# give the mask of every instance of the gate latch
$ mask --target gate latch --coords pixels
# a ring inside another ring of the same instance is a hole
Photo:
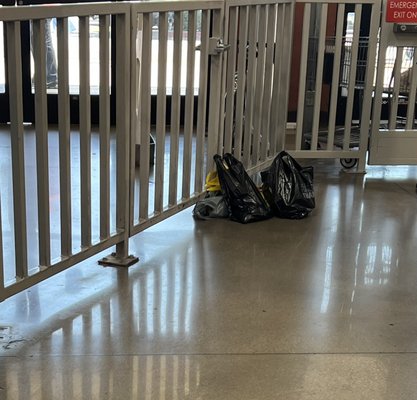
[[[212,55],[217,55],[226,51],[230,48],[230,44],[225,44],[221,38],[220,38],[213,37],[209,38],[209,54]]]
[[[218,55],[226,51],[230,48],[230,44],[225,44],[221,38],[215,37],[211,37],[210,36],[208,46],[209,44],[208,53],[210,55]],[[201,45],[196,46],[196,50],[201,50]]]

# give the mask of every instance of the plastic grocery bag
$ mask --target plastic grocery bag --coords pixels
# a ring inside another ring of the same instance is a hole
[[[231,154],[227,153],[222,157],[219,155],[215,155],[214,158],[223,195],[229,207],[231,219],[243,223],[253,222],[270,218],[272,214],[268,204],[258,189],[245,170],[242,163],[235,158]]]
[[[197,202],[193,210],[193,214],[194,218],[198,219],[205,220],[213,218],[228,218],[230,214],[228,206],[222,195],[219,195],[209,196]]]
[[[283,151],[276,156],[269,169],[261,173],[263,184],[263,192],[276,216],[283,218],[298,219],[305,218],[315,207],[315,200],[313,184],[313,167],[301,167],[287,152]]]

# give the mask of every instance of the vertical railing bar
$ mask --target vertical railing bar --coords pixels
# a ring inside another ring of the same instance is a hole
[[[188,17],[187,60],[187,68],[186,87],[185,104],[184,127],[184,140],[183,169],[182,192],[182,198],[187,200],[190,196],[191,165],[192,149],[193,127],[194,107],[194,86],[195,64],[195,50],[196,28],[196,11],[189,11]]]
[[[10,124],[12,155],[13,202],[14,216],[14,223],[16,274],[18,278],[28,277],[27,240],[26,205],[24,153],[23,110],[22,77],[21,40],[20,22],[6,22],[7,49],[8,51],[7,59],[9,90],[10,118]]]
[[[198,107],[197,121],[196,154],[195,190],[197,194],[203,190],[204,156],[204,141],[206,126],[207,91],[208,73],[208,61],[210,14],[208,10],[203,10],[202,13],[201,38],[200,55],[200,71],[199,84]]]
[[[157,99],[156,141],[156,154],[155,177],[155,190],[154,209],[156,213],[162,212],[163,208],[164,178],[164,171],[166,124],[166,78],[167,56],[167,31],[168,27],[167,22],[167,13],[162,11],[159,15],[159,31],[158,44],[159,48],[158,57],[158,76]]]
[[[130,43],[130,75],[131,89],[130,93],[131,97],[130,102],[130,124],[131,134],[133,137],[130,152],[130,198],[130,232],[137,223],[136,218],[136,212],[139,208],[135,205],[139,203],[139,194],[137,177],[136,172],[140,157],[140,150],[141,108],[140,110],[141,83],[140,79],[142,67],[141,53],[142,49],[142,33],[143,25],[142,14],[139,14],[136,8],[132,6],[130,13],[131,36]]]
[[[261,143],[261,160],[265,160],[267,158],[270,141],[269,139],[271,111],[272,90],[272,83],[274,59],[275,43],[275,35],[276,13],[276,5],[270,4],[268,7],[267,37],[266,60],[264,90],[262,104],[263,115],[261,129],[263,135]]]
[[[373,98],[375,99],[372,110],[371,131],[371,144],[372,148],[375,145],[374,140],[377,140],[378,135],[374,136],[374,133],[380,130],[381,113],[384,85],[384,71],[386,67],[386,63],[387,43],[386,38],[384,41],[384,36],[383,34],[379,40],[378,53],[378,57],[377,66],[378,64],[375,86],[375,94]],[[362,122],[361,126],[364,127],[364,122]]]
[[[396,127],[398,109],[399,93],[400,89],[401,71],[403,57],[404,47],[397,47],[396,57],[394,65],[394,84],[392,92],[392,96],[389,99],[390,110],[389,123],[389,130],[395,130],[397,126]]]
[[[140,104],[141,120],[140,163],[139,167],[140,179],[139,219],[146,220],[149,215],[149,161],[150,131],[151,95],[150,80],[151,82],[151,73],[152,53],[151,48],[152,42],[151,23],[152,13],[145,13],[143,16],[143,35],[141,65],[141,91]]]
[[[275,151],[278,152],[284,149],[288,115],[288,105],[290,82],[292,45],[294,26],[294,15],[295,3],[284,4],[284,19],[283,28],[284,42],[282,46],[282,57],[280,77],[280,88],[278,100],[278,120],[277,127],[278,131],[275,137],[277,137]]]
[[[247,47],[248,24],[248,6],[243,6],[239,8],[239,28],[238,26],[239,34],[238,57],[238,68],[236,102],[235,127],[234,140],[234,151],[233,153],[236,158],[240,160],[242,159],[242,148],[244,111],[246,84],[246,72],[247,52],[246,45]]]
[[[60,201],[61,245],[61,254],[68,257],[72,252],[72,234],[71,183],[70,124],[70,108],[69,85],[69,49],[68,26],[68,18],[57,18],[57,38],[58,44],[57,48],[58,60],[58,118],[59,140]]]
[[[220,152],[220,147],[218,139],[219,125],[221,123],[220,116],[220,108],[219,101],[221,94],[221,82],[222,64],[223,58],[221,53],[211,57],[210,72],[209,106],[208,129],[208,138],[207,143],[208,151],[206,167],[210,171],[214,166],[213,158],[214,154]],[[223,15],[223,8],[219,9],[212,10],[212,24],[211,22],[212,29],[211,33],[213,37],[222,37]]]
[[[351,129],[353,113],[353,106],[355,94],[357,65],[358,55],[359,41],[360,29],[360,25],[362,13],[362,4],[355,4],[355,19],[353,36],[352,45],[352,50],[351,67],[349,75],[348,93],[347,100],[346,113],[344,129],[343,150],[347,151],[350,147]]]
[[[178,183],[178,169],[179,147],[180,112],[181,107],[180,102],[180,91],[181,69],[182,38],[183,24],[183,13],[177,10],[174,15],[174,38],[173,61],[173,72],[172,91],[171,114],[170,137],[170,167],[169,190],[169,205],[173,205],[177,203],[177,198],[178,192],[177,187]]]
[[[109,41],[110,19],[110,15],[101,15],[99,18],[99,28],[100,76],[99,99],[99,120],[100,142],[100,239],[103,240],[110,236],[110,74],[110,48]]]
[[[219,118],[220,118],[219,123],[218,133],[219,153],[225,153],[225,144],[226,140],[225,133],[225,126],[226,116],[225,112],[226,106],[226,91],[227,71],[229,51],[231,46],[229,42],[229,22],[230,5],[225,3],[223,9],[223,21],[222,25],[223,29],[222,33],[223,43],[227,43],[229,47],[228,51],[225,51],[222,57],[223,60],[221,68],[221,81],[219,103],[219,107],[220,111]]]
[[[336,119],[336,113],[338,102],[338,96],[340,72],[341,56],[343,36],[343,29],[345,10],[345,4],[338,4],[337,16],[337,20],[335,42],[334,59],[332,75],[332,82],[337,83],[332,85],[331,89],[329,114],[328,131],[327,150],[332,150],[334,146],[335,127]]]
[[[309,3],[304,5],[304,10],[302,38],[301,52],[300,67],[299,88],[298,95],[297,116],[296,123],[296,139],[295,150],[301,150],[303,133],[304,111],[306,83],[307,67],[308,57],[309,35],[310,26],[311,4]]]
[[[227,56],[226,96],[225,119],[224,144],[224,152],[232,153],[234,129],[235,88],[237,47],[238,23],[238,7],[230,7],[229,12],[229,23],[228,25],[229,29],[227,42],[230,46]]]
[[[116,228],[118,232],[124,232],[124,239],[116,245],[116,255],[122,263],[127,260],[129,256],[128,251],[129,237],[130,209],[129,204],[130,198],[129,194],[130,182],[131,161],[129,156],[131,147],[134,142],[134,136],[130,129],[130,120],[129,116],[130,110],[130,92],[129,88],[130,78],[129,70],[130,70],[129,56],[130,42],[130,13],[116,15],[116,85],[117,89],[116,98],[116,169],[117,176],[116,181]]]
[[[266,132],[261,131],[264,112],[262,99],[263,99],[264,90],[265,68],[266,44],[266,39],[267,5],[260,5],[259,10],[258,37],[257,41],[258,45],[257,58],[257,63],[255,83],[254,121],[253,145],[252,160],[252,165],[256,165],[260,159],[260,143],[266,139]]]
[[[35,69],[35,76],[34,80],[35,88],[35,113],[36,153],[37,177],[38,213],[39,262],[41,266],[50,266],[51,262],[50,240],[49,193],[48,141],[48,127],[47,104],[46,81],[46,57],[45,34],[45,26],[49,21],[42,19],[33,21],[33,53]]]
[[[321,6],[321,10],[320,27],[318,48],[317,57],[316,79],[315,92],[314,105],[313,118],[312,131],[311,150],[317,150],[318,140],[318,135],[320,119],[321,102],[323,79],[324,56],[325,50],[325,45],[327,22],[327,17],[328,5],[324,3]]]
[[[413,64],[411,72],[411,80],[408,99],[406,129],[409,130],[414,128],[415,112],[416,93],[417,89],[417,48],[414,46],[413,60]]]
[[[249,7],[249,37],[248,41],[249,43],[248,56],[247,79],[247,88],[245,102],[245,113],[244,134],[243,157],[243,163],[246,168],[250,165],[252,150],[253,152],[253,138],[254,102],[253,95],[255,91],[255,83],[256,65],[257,61],[256,57],[257,45],[257,33],[259,24],[258,15],[258,8],[255,4]]]
[[[375,63],[377,51],[379,26],[380,20],[380,8],[378,2],[372,6],[368,47],[365,77],[365,83],[363,97],[363,104],[361,112],[360,127],[360,141],[359,148],[360,156],[357,169],[360,173],[365,170],[366,156],[368,150],[369,144],[370,125],[372,104],[373,104],[374,110],[375,123],[379,126],[381,101],[376,101],[377,99],[381,99],[382,91],[382,80],[383,74],[376,79],[376,90],[374,90]],[[381,53],[378,61],[385,59],[385,49],[381,43],[383,50],[380,48]],[[383,70],[382,62],[377,69],[379,70]],[[378,81],[380,82],[381,88],[378,87]]]
[[[279,98],[282,88],[282,81],[281,77],[284,54],[284,42],[285,34],[284,30],[285,24],[285,4],[277,4],[277,20],[275,37],[276,39],[276,44],[274,62],[274,70],[272,94],[270,129],[269,135],[270,141],[270,151],[274,156],[278,147],[278,134],[279,114],[278,110],[283,106],[279,102]]]
[[[89,54],[90,50],[89,39],[89,17],[79,17],[79,45],[80,79],[79,102],[80,126],[80,157],[81,207],[81,247],[87,247],[91,246],[91,116],[90,93],[90,67]]]

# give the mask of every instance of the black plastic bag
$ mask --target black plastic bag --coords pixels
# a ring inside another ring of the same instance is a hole
[[[223,157],[216,155],[213,157],[216,164],[220,183],[224,197],[229,207],[231,215],[231,219],[243,223],[253,222],[270,218],[272,214],[268,204],[258,189],[245,170],[243,164],[227,152]]]
[[[305,218],[315,207],[315,199],[313,185],[313,167],[301,167],[287,152],[283,151],[276,156],[269,169],[261,173],[263,184],[263,192],[276,216],[283,218],[298,219]]]
[[[220,194],[211,196],[209,195],[203,199],[197,202],[193,210],[193,215],[195,219],[204,220],[215,218],[228,218],[230,214],[228,206],[223,196],[219,191]]]

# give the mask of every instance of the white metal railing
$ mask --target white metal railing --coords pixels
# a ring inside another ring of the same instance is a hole
[[[230,46],[224,65],[224,76],[223,85],[225,93],[224,121],[220,128],[220,137],[225,152],[229,152],[242,161],[246,167],[252,171],[258,170],[266,166],[279,150],[283,149],[287,117],[287,102],[289,86],[290,58],[293,24],[294,3],[290,1],[232,1],[226,1],[225,40]]]
[[[219,88],[222,54],[210,48],[216,38],[220,38],[223,9],[223,1],[194,2],[149,2],[132,4],[133,37],[132,60],[138,58],[139,70],[137,84],[139,99],[132,98],[132,126],[137,133],[140,150],[137,173],[133,175],[133,185],[131,207],[132,223],[131,232],[136,233],[193,203],[204,190],[204,179],[212,157],[217,151],[217,124],[219,112]],[[151,131],[155,142],[155,166],[150,171],[149,149]],[[156,107],[151,111],[151,83],[156,72],[157,84]],[[170,101],[167,108],[167,75],[172,81],[172,87]],[[150,119],[152,111],[156,114],[156,126],[152,128]],[[173,23],[170,34],[168,35],[168,15]],[[152,26],[151,21],[156,15],[158,24]],[[185,99],[181,101],[181,90],[185,91]],[[154,64],[158,65],[158,71],[151,71]],[[157,53],[151,50],[157,41]],[[137,37],[140,37],[141,46],[136,45]],[[199,79],[197,87],[195,77],[198,72]],[[139,115],[134,108],[139,105]],[[139,56],[135,56],[139,47]]]
[[[7,7],[0,8],[0,19],[4,24],[7,37],[7,62],[10,115],[9,135],[11,159],[7,169],[12,173],[12,193],[8,194],[12,204],[1,204],[0,213],[8,215],[10,231],[0,233],[15,250],[10,253],[15,257],[0,267],[0,300],[34,284],[111,246],[116,245],[118,255],[127,256],[129,193],[129,155],[130,141],[129,108],[130,104],[129,75],[130,5],[117,3],[96,3],[53,6]],[[91,144],[92,140],[89,61],[90,57],[89,18],[93,15],[98,15],[100,27],[100,123],[98,128],[99,144],[99,192],[94,194],[91,181],[92,159]],[[28,141],[31,134],[25,128],[22,83],[21,33],[22,23],[31,23],[33,39],[32,47],[35,70],[34,88],[35,104],[35,130],[36,152],[34,156],[34,169],[28,162]],[[45,21],[56,17],[58,26],[57,55],[59,68],[58,81],[58,130],[48,125],[46,70]],[[69,65],[68,35],[68,17],[79,17],[79,127],[73,133],[70,123],[69,71],[75,65]],[[110,68],[114,68],[117,88],[116,99],[117,118],[115,129],[117,187],[114,204],[110,205],[110,103],[109,82]],[[109,49],[110,15],[116,18],[116,65],[110,65]],[[92,196],[99,201],[99,234],[92,235]],[[53,139],[58,141],[59,161],[57,167],[60,176],[56,180],[54,174],[55,166],[49,165],[54,155],[50,143]],[[51,221],[51,198],[58,198],[59,215]],[[80,157],[77,163],[78,174],[74,173],[74,142]],[[74,232],[74,210],[80,214],[80,224]],[[115,221],[111,230],[111,210],[115,205],[116,211]]]
[[[116,245],[116,254],[102,259],[103,264],[129,265],[137,259],[128,255],[129,237],[194,203],[204,192],[204,178],[213,165],[212,158],[215,153],[232,152],[253,172],[266,166],[284,145],[290,66],[290,57],[294,1],[250,0],[234,1],[212,0],[204,1],[105,3],[0,8],[0,18],[7,34],[7,63],[10,103],[10,127],[0,132],[10,150],[10,162],[5,166],[12,182],[10,194],[0,187],[0,223],[6,216],[8,229],[0,228],[0,301],[103,250]],[[33,30],[35,129],[25,127],[23,113],[25,109],[22,89],[21,26],[29,21]],[[46,70],[45,21],[56,17],[57,27],[56,45],[58,62],[58,126],[49,126]],[[70,126],[70,74],[75,70],[69,55],[69,18],[78,18],[79,126]],[[97,127],[91,125],[91,47],[98,47],[99,123]],[[110,123],[110,70],[115,70],[116,123],[113,128]],[[92,42],[89,33],[91,16],[98,16],[98,42]],[[115,19],[115,44],[110,41],[110,19]],[[115,66],[110,61],[111,45],[116,51]],[[155,157],[150,159],[150,147],[154,147]],[[151,99],[156,84],[156,102]]]
[[[316,1],[302,0],[298,2],[304,5],[303,11],[300,67],[299,76],[295,147],[291,154],[297,157],[320,158],[346,158],[359,160],[359,170],[364,170],[368,140],[378,32],[381,4],[379,0],[341,2],[337,1]],[[353,30],[346,23],[346,12],[348,6],[354,10]],[[325,76],[324,63],[326,55],[333,59],[330,76]],[[370,28],[364,37],[361,33],[361,24]],[[371,12],[363,13],[365,7]],[[366,42],[366,48],[363,52],[364,42]],[[325,89],[330,92],[325,94]]]

